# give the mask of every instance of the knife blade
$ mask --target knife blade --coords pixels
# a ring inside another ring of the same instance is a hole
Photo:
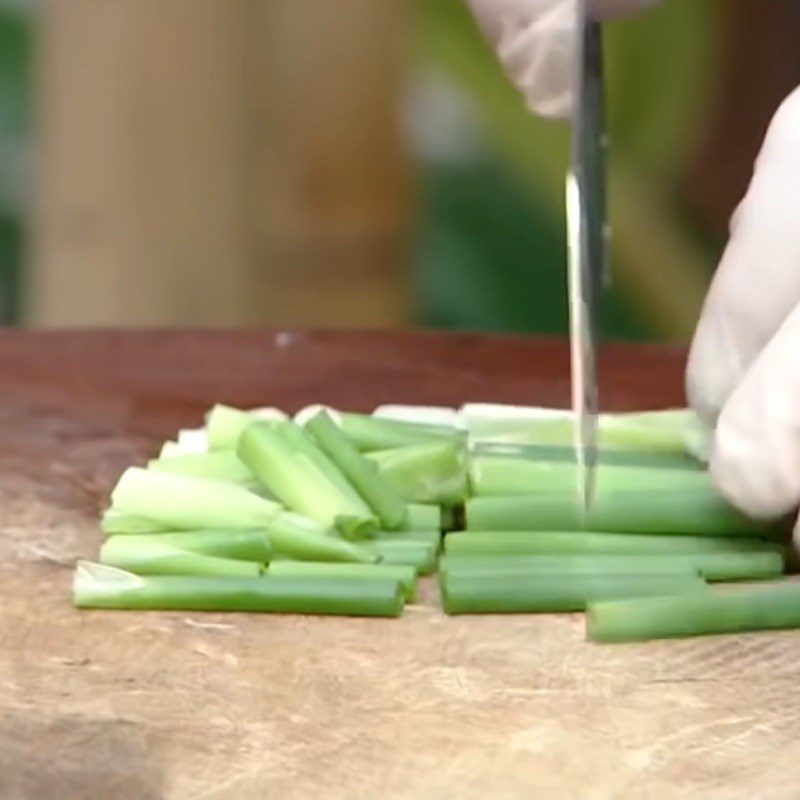
[[[572,406],[575,416],[575,443],[578,483],[576,488],[579,501],[585,513],[590,509],[596,495],[597,439],[599,400],[596,347],[598,341],[601,294],[607,273],[606,182],[606,155],[605,106],[601,24],[587,15],[586,0],[577,0],[577,56],[575,62],[571,166],[567,178],[568,269]]]

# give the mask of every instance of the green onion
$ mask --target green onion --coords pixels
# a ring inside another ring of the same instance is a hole
[[[402,536],[372,540],[363,544],[364,548],[380,559],[383,563],[413,566],[418,574],[429,574],[435,569],[438,551],[438,545],[428,541],[406,538]]]
[[[219,450],[205,453],[187,454],[155,459],[148,462],[148,469],[156,471],[168,472],[232,483],[248,487],[255,483],[256,479],[252,472],[244,465],[233,450]]]
[[[441,576],[441,591],[444,610],[449,614],[472,613],[517,613],[581,611],[590,602],[600,599],[671,593],[695,593],[703,597],[709,594],[707,586],[699,576],[672,572],[662,575],[651,573],[638,575],[630,573],[617,574],[579,573],[492,576],[482,576],[449,572]]]
[[[273,408],[263,408],[245,411],[221,404],[215,404],[206,416],[206,431],[209,450],[235,449],[239,438],[244,429],[254,422],[263,421],[284,421],[288,418],[281,410]]]
[[[207,528],[256,528],[265,526],[280,509],[279,505],[236,485],[199,478],[132,467],[123,474],[111,495],[113,509],[129,516],[152,520],[156,529],[175,530],[187,530]]]
[[[450,426],[442,425],[416,423],[352,413],[341,413],[336,416],[338,424],[351,442],[361,451],[372,451],[414,444],[432,443],[438,441],[464,438],[462,434]]]
[[[589,639],[601,642],[616,642],[762,630],[800,627],[800,583],[787,583],[766,589],[761,588],[728,593],[712,592],[702,596],[676,595],[642,598],[635,601],[590,603],[586,620]]]
[[[467,456],[465,444],[462,440],[454,440],[392,448],[369,453],[367,457],[376,463],[382,475],[401,492],[407,502],[438,503],[448,506],[456,505],[464,501],[467,495]]]
[[[124,546],[117,540],[124,539],[128,540],[130,549],[139,548],[144,551],[151,546],[161,545],[185,551],[227,559],[234,559],[264,563],[272,559],[272,549],[268,535],[264,530],[235,530],[206,530],[171,532],[162,532],[113,536],[110,541],[114,541],[117,548]]]
[[[106,539],[100,550],[100,559],[101,563],[129,571],[141,575],[177,575],[245,577],[257,577],[263,572],[263,565],[259,562],[217,557],[183,550],[160,541],[158,535],[149,537],[145,543],[140,536],[117,536]]]
[[[363,579],[368,580],[380,579],[399,582],[403,588],[406,601],[413,602],[416,597],[416,573],[413,566],[390,564],[338,564],[315,562],[283,560],[271,562],[267,573],[269,577],[277,576],[342,579],[349,580]]]
[[[494,496],[552,494],[566,494],[569,501],[574,501],[577,476],[577,464],[563,461],[547,460],[534,461],[529,459],[479,456],[472,459],[470,465],[470,478],[473,494],[480,496]],[[613,491],[681,493],[687,490],[705,491],[712,495],[714,491],[709,474],[695,469],[667,469],[599,464],[597,471],[597,491],[599,496]]]
[[[107,535],[147,534],[169,529],[152,520],[123,512],[113,508],[108,508],[103,513],[100,523],[102,531]]]
[[[305,424],[306,430],[310,432],[319,447],[347,478],[378,517],[383,527],[397,530],[406,523],[407,511],[403,498],[390,482],[376,471],[373,465],[364,458],[323,409]]]
[[[391,539],[424,542],[436,547],[437,553],[441,545],[442,536],[439,530],[417,530],[415,531],[378,531],[375,535],[375,539]]]
[[[291,510],[327,526],[336,526],[347,538],[361,538],[371,535],[379,526],[370,509],[343,477],[335,479],[331,473],[337,469],[292,422],[251,424],[241,435],[237,449],[238,455],[266,487],[273,494]]]
[[[299,560],[365,563],[374,563],[378,557],[370,550],[332,535],[320,524],[292,512],[280,512],[264,527],[273,549],[277,555]]]
[[[677,493],[659,491],[658,486],[649,491],[607,491],[598,495],[585,517],[574,494],[531,495],[504,497],[475,497],[466,502],[466,526],[468,530],[585,530],[629,533],[685,534],[729,536],[754,536],[764,534],[769,528],[763,523],[748,519],[735,510],[710,489],[686,489]]]
[[[442,524],[442,510],[438,505],[413,503],[407,506],[407,517],[405,527],[408,530],[441,530]]]
[[[494,576],[513,574],[525,574],[589,572],[614,574],[655,572],[660,573],[676,572],[700,574],[707,581],[732,580],[756,580],[777,578],[782,574],[784,565],[781,555],[776,552],[755,552],[688,553],[667,553],[659,555],[620,554],[612,555],[581,554],[509,555],[472,555],[450,554],[441,557],[439,566],[440,572]]]
[[[444,547],[446,553],[481,554],[485,555],[590,553],[599,554],[653,554],[704,553],[740,551],[780,552],[780,546],[760,539],[751,539],[743,537],[717,537],[670,535],[647,535],[582,532],[538,531],[470,531],[450,533],[445,536]]]
[[[272,612],[372,616],[399,616],[403,607],[403,589],[397,581],[383,580],[353,580],[280,577],[206,577],[164,576],[140,577],[112,567],[79,561],[73,586],[74,605],[81,608]]]

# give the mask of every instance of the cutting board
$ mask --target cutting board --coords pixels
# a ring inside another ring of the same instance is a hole
[[[800,633],[755,634],[637,645],[601,646],[586,643],[581,615],[446,617],[439,611],[434,580],[423,581],[422,600],[397,620],[211,614],[74,611],[68,590],[75,558],[95,555],[100,537],[96,520],[118,475],[128,465],[145,461],[176,428],[199,425],[203,410],[215,400],[243,406],[271,403],[292,411],[312,401],[365,411],[382,402],[457,404],[465,400],[564,405],[569,401],[566,343],[512,337],[415,333],[250,332],[9,332],[0,334],[0,797],[4,800],[189,800],[435,798],[508,800],[520,798],[800,798]],[[672,348],[608,346],[601,363],[603,403],[611,410],[680,405],[684,352]]]

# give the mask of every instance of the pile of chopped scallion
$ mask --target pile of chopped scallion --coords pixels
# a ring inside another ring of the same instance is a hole
[[[145,467],[130,467],[119,479],[101,523],[105,537],[97,563],[79,562],[74,583],[74,604],[88,608],[204,610],[399,616],[406,602],[415,603],[417,577],[438,570],[442,606],[448,614],[564,612],[586,611],[588,637],[598,641],[619,641],[800,626],[800,584],[784,579],[784,546],[776,526],[744,518],[715,493],[704,466],[704,433],[691,410],[600,415],[597,499],[586,516],[579,507],[570,411],[469,403],[460,409],[382,405],[371,416],[312,406],[290,418],[273,407],[244,411],[218,404],[209,411],[204,429],[180,431]],[[736,581],[734,588],[709,584]]]

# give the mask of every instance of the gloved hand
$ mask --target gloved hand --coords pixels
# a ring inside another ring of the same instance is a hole
[[[504,69],[523,95],[534,114],[550,117],[563,117],[569,115],[571,103],[572,57],[575,40],[576,0],[467,0],[483,33],[492,44]],[[655,4],[660,0],[588,0],[592,13],[599,18],[608,18],[625,15]]]
[[[800,496],[800,88],[782,104],[770,126],[747,193],[731,219],[730,239],[708,294],[692,346],[687,373],[687,393],[690,401],[716,428],[711,445],[710,470],[716,485],[732,503],[751,515],[769,517],[784,514],[797,507]],[[800,535],[800,525],[795,530],[796,540]]]

